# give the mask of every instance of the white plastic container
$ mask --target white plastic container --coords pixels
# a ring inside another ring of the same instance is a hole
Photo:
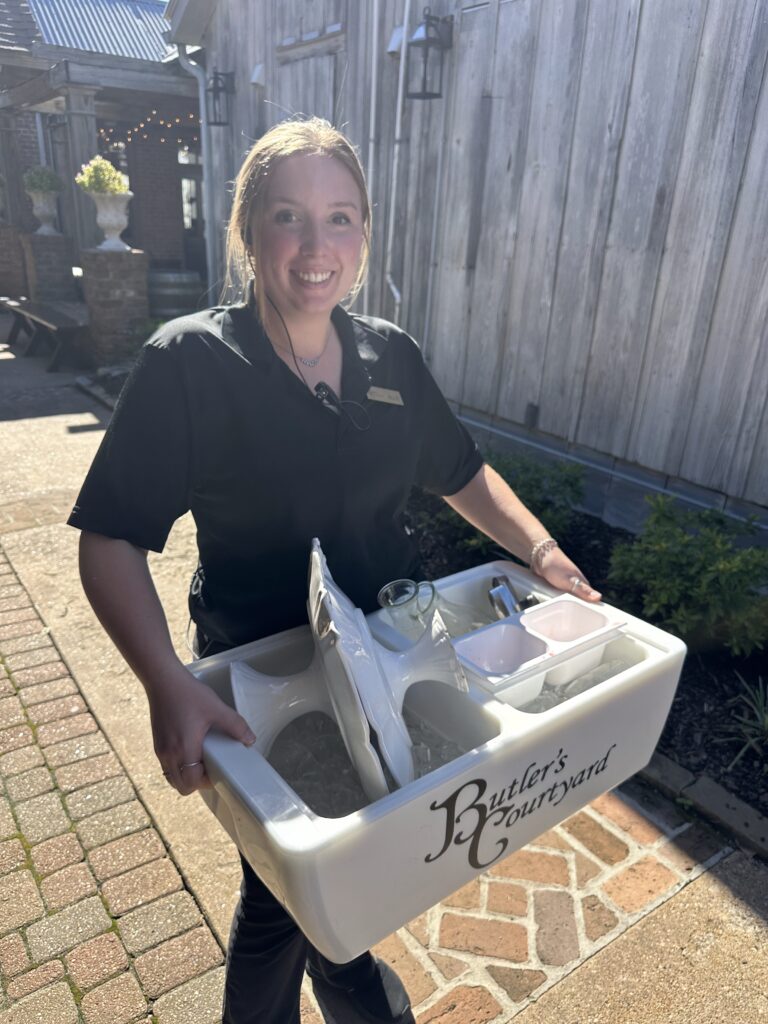
[[[686,651],[682,641],[603,604],[596,609],[614,631],[600,650],[597,671],[603,665],[616,674],[571,697],[564,686],[552,692],[560,703],[543,710],[533,707],[542,698],[499,699],[469,671],[465,689],[419,674],[430,658],[418,653],[398,663],[410,673],[408,684],[395,701],[412,721],[423,722],[464,751],[447,763],[340,818],[318,814],[266,761],[278,731],[305,712],[333,713],[317,649],[310,627],[302,627],[192,664],[189,670],[232,704],[231,665],[238,662],[257,673],[252,710],[257,742],[251,749],[217,733],[206,737],[203,756],[214,787],[202,795],[253,867],[321,952],[338,963],[351,959],[482,872],[643,767],[654,752],[671,704]],[[497,562],[436,583],[459,598],[463,578],[465,595],[482,604],[485,582],[501,571],[545,600],[557,595],[537,578],[510,563]],[[377,613],[366,619],[372,634],[391,648],[404,647]],[[365,641],[363,659],[379,659],[379,643]],[[584,638],[552,642],[578,649]],[[507,688],[515,689],[515,671],[505,678]],[[518,676],[538,669],[522,662]],[[568,658],[562,651],[542,659]],[[530,703],[531,712],[513,705]],[[560,629],[553,619],[550,632]]]

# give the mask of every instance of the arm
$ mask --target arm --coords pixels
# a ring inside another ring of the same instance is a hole
[[[245,720],[193,676],[183,665],[174,651],[165,617],[147,565],[146,552],[128,542],[84,531],[80,543],[80,575],[86,595],[102,625],[145,688],[149,702],[155,752],[170,782],[184,795],[210,784],[202,765],[180,771],[180,765],[201,761],[203,740],[210,728],[216,728],[248,745],[256,740]]]
[[[485,463],[467,485],[455,494],[445,497],[445,501],[465,519],[512,553],[528,563],[533,545],[548,536],[546,529],[517,497],[506,483],[493,468]],[[601,594],[591,588],[578,568],[558,547],[546,552],[536,565],[535,570],[553,586],[590,601],[599,601]],[[574,578],[580,581],[574,591]]]

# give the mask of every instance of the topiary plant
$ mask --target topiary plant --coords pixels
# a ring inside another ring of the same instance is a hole
[[[57,193],[62,191],[63,187],[63,183],[60,177],[50,167],[44,166],[35,166],[25,171],[22,177],[25,190],[28,192],[40,192],[44,193],[48,192]]]
[[[716,511],[689,511],[678,506],[667,495],[648,498],[651,509],[640,536],[630,543],[617,545],[612,552],[608,580],[618,588],[619,600],[637,608],[639,613],[679,636],[695,649],[727,647],[735,654],[748,654],[763,647],[768,638],[768,549],[748,545],[745,541],[759,531],[752,521],[738,522]]]
[[[95,157],[82,166],[81,172],[75,177],[75,181],[85,192],[100,194],[126,194],[129,190],[121,173],[101,155]]]

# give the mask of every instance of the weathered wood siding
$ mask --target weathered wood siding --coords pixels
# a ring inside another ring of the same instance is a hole
[[[613,457],[744,500],[768,506],[768,187],[768,0],[492,0],[486,3],[434,0],[433,13],[454,15],[454,48],[448,56],[444,98],[431,102],[405,101],[402,140],[395,139],[398,62],[385,53],[393,28],[403,22],[406,0],[380,0],[375,148],[373,167],[374,241],[367,304],[369,311],[391,317],[396,306],[385,276],[385,245],[391,217],[396,228],[390,271],[402,295],[401,322],[422,342],[436,378],[457,407],[504,425],[523,425],[547,438]],[[229,182],[249,144],[271,124],[294,113],[321,114],[347,129],[367,165],[371,132],[373,0],[234,0],[219,4],[207,37],[208,65],[236,72],[235,116],[229,129],[217,129],[214,159],[221,186],[215,224],[225,222]],[[410,31],[420,19],[423,3],[410,3]],[[391,204],[392,168],[399,157],[397,199]],[[264,67],[264,87],[250,84],[257,64]]]

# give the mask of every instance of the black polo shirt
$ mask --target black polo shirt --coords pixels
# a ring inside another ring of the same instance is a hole
[[[143,347],[68,522],[74,526],[161,552],[174,521],[188,510],[193,513],[204,583],[189,594],[193,618],[208,638],[229,645],[245,643],[306,621],[307,571],[311,539],[318,536],[337,584],[366,612],[375,608],[377,591],[384,583],[415,571],[415,551],[400,518],[412,483],[444,496],[455,493],[470,481],[483,463],[475,444],[448,407],[411,338],[391,323],[334,310],[333,317],[343,348],[341,408],[321,402],[278,358],[248,305],[213,309],[166,323]],[[403,405],[371,400],[371,386],[399,394]]]

